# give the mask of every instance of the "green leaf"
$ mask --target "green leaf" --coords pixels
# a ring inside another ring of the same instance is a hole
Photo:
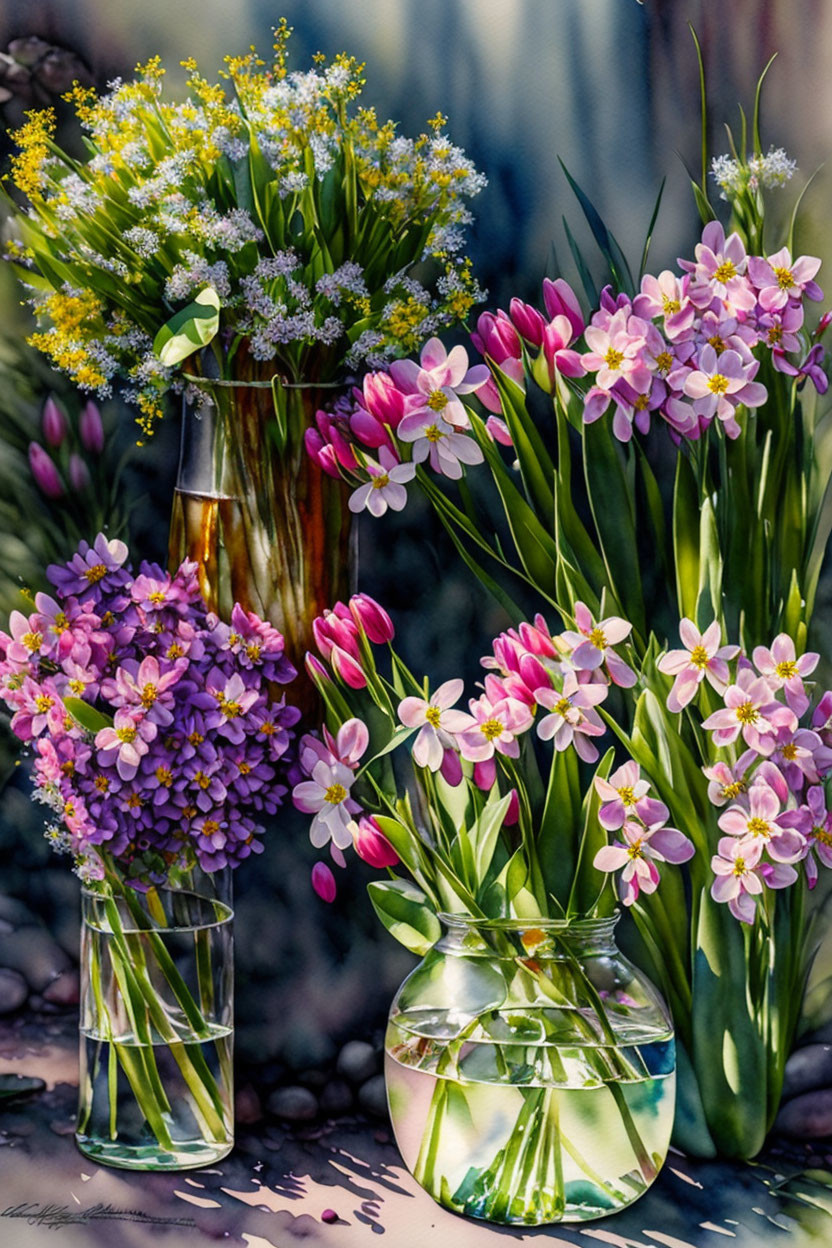
[[[591,201],[569,172],[562,160],[557,158],[570,185],[580,204],[594,237],[607,262],[618,289],[634,295],[634,284],[631,271],[618,242],[606,226]]]
[[[615,754],[614,747],[610,747],[599,763],[593,777],[593,782],[587,790],[583,805],[583,828],[578,852],[577,863],[567,908],[567,918],[592,914],[608,878],[597,871],[593,864],[597,851],[608,843],[608,837],[598,819],[601,802],[594,783],[596,778],[606,779],[612,767]]]
[[[614,442],[608,422],[599,421],[583,427],[584,468],[591,509],[602,552],[610,589],[617,603],[638,634],[645,635],[645,614],[634,517],[632,492],[628,485],[621,459],[622,452]]]
[[[525,394],[521,387],[488,360],[499,393],[506,422],[514,444],[514,449],[529,501],[545,519],[552,515],[554,500],[553,486],[554,478],[554,466],[538,429],[528,411]]]
[[[62,702],[71,717],[83,728],[91,733],[96,734],[104,728],[113,726],[113,719],[99,711],[84,700],[74,697],[65,697]]]
[[[599,295],[597,287],[592,278],[589,268],[577,243],[569,227],[566,217],[562,216],[562,221],[571,253],[580,277],[588,303],[591,308],[597,307],[599,300]]]
[[[498,800],[493,800],[493,796],[497,791],[495,787],[478,819],[468,834],[473,849],[474,861],[477,883],[481,885],[487,874],[493,858],[499,835],[511,798],[509,794]]]
[[[157,333],[153,345],[154,352],[166,366],[174,366],[212,341],[219,329],[220,300],[215,288],[208,286],[197,294],[196,298],[167,321]]]
[[[397,880],[375,881],[368,884],[368,892],[373,906],[382,923],[395,938],[413,953],[423,957],[441,936],[441,926],[424,893],[410,881]]]
[[[699,594],[700,573],[699,530],[699,499],[697,486],[693,471],[687,456],[680,452],[677,457],[677,463],[673,505],[673,536],[678,608],[680,616],[694,621]]]
[[[664,177],[661,182],[647,231],[639,269],[639,283],[645,272],[654,229],[660,208],[667,177]]]
[[[538,856],[547,893],[553,896],[565,911],[577,860],[581,805],[580,783],[575,752],[571,748],[564,751],[553,751],[548,786],[537,837]]]
[[[770,58],[763,70],[758,80],[755,95],[752,132],[755,156],[762,156],[762,151],[759,124],[761,93],[764,80],[770,68],[778,54],[775,52]]]

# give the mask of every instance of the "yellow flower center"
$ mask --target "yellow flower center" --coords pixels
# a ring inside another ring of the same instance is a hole
[[[635,797],[634,788],[631,786],[623,786],[617,789],[617,792],[622,801],[625,806],[632,806],[635,802]]]
[[[59,612],[55,617],[50,629],[55,633],[59,635],[67,631],[69,624],[68,618],[65,613]]]
[[[662,297],[663,311],[665,316],[670,316],[680,311],[681,304],[679,300],[663,295]]]
[[[744,858],[737,858],[735,861],[732,874],[739,877],[743,876],[746,872],[746,866]]]
[[[441,710],[438,706],[429,706],[425,712],[425,718],[428,724],[435,729],[440,728]]]
[[[656,357],[656,365],[660,372],[666,373],[672,367],[674,360],[673,355],[667,351],[662,351]]]
[[[346,799],[348,795],[347,789],[339,783],[334,783],[326,788],[325,793],[325,798],[326,802],[334,806],[343,803]]]
[[[85,687],[84,683],[81,679],[75,678],[69,681],[69,688],[72,693],[79,697],[83,694]]]
[[[95,788],[100,792],[104,793],[107,792],[110,786],[110,782],[109,778],[102,774],[100,774],[95,777],[94,784]]]
[[[828,846],[832,846],[832,835],[824,827],[816,826],[812,828],[811,836],[821,843]]]
[[[227,718],[232,719],[238,717],[243,713],[241,705],[237,702],[233,701],[223,701],[222,708],[223,712]]]
[[[23,636],[22,641],[25,648],[31,652],[35,652],[40,648],[43,638],[42,634],[35,632],[28,632]]]
[[[427,400],[427,405],[429,409],[435,412],[441,412],[448,405],[448,398],[440,388],[431,392]]]
[[[708,653],[704,646],[700,644],[694,647],[691,653],[690,661],[692,665],[700,669],[706,668],[709,662],[709,658]]]
[[[148,708],[153,705],[157,698],[157,687],[153,684],[148,682],[144,686],[141,693],[141,703],[144,708]]]
[[[709,345],[711,345],[718,356],[726,349],[726,344],[723,338],[718,335],[713,335],[708,340]]]
[[[746,701],[738,706],[735,711],[736,716],[739,722],[744,725],[749,725],[753,724],[757,721],[759,713],[751,701]]]
[[[204,791],[210,787],[211,781],[211,777],[207,775],[201,770],[195,774],[194,779],[200,789]]]
[[[611,347],[607,351],[604,357],[604,361],[608,368],[615,370],[619,369],[623,361],[624,357],[623,352]]]
[[[204,740],[204,736],[197,731],[193,731],[188,737],[187,739],[189,743],[195,746],[202,744]]]
[[[441,432],[436,424],[432,424],[425,429],[424,435],[429,442],[436,443],[444,437],[445,435]]]
[[[264,721],[259,730],[262,735],[274,735],[277,731],[277,726],[271,721],[268,720]]]
[[[556,713],[564,717],[565,717],[571,709],[571,701],[566,697],[562,697],[555,705],[554,709]]]
[[[767,340],[769,344],[775,345],[781,341],[783,333],[783,329],[781,325],[775,324],[768,329],[767,336]]]
[[[151,592],[148,596],[148,600],[155,605],[162,605],[165,601],[165,595],[163,591],[157,591],[159,590]]]
[[[646,394],[640,394],[636,399],[633,405],[636,411],[643,411],[647,409],[649,402],[649,396]]]
[[[135,727],[127,727],[116,730],[116,735],[119,740],[125,743],[131,743],[136,738],[137,730]]]
[[[728,378],[721,374],[717,373],[708,379],[708,387],[711,392],[717,394],[724,394],[728,389],[729,383]]]
[[[203,825],[202,832],[206,837],[210,837],[216,834],[220,830],[220,826],[218,822],[214,820],[206,820]]]
[[[257,662],[260,660],[262,647],[260,643],[253,642],[246,645],[246,654],[253,662]]]
[[[777,279],[778,285],[780,289],[791,289],[795,284],[794,278],[791,270],[786,267],[779,266],[774,268],[774,273]]]
[[[483,722],[480,726],[480,731],[487,741],[492,741],[500,736],[504,729],[504,725],[498,720],[493,718]]]
[[[155,774],[159,784],[165,787],[169,787],[172,785],[173,777],[171,771],[162,765],[160,765],[155,769]]]
[[[770,826],[767,821],[759,817],[753,817],[748,821],[747,828],[748,833],[756,837],[759,836],[768,839],[771,834]]]
[[[47,695],[42,694],[35,697],[35,704],[38,712],[45,713],[54,705],[54,699]]]
[[[735,798],[747,790],[747,786],[744,780],[738,780],[723,786],[721,791],[724,798],[731,800]]]
[[[795,743],[791,742],[782,747],[782,756],[785,761],[793,761],[796,759],[798,752],[798,748]]]
[[[644,858],[642,847],[643,842],[642,838],[640,838],[628,847],[627,852],[629,859]]]
[[[729,260],[724,260],[716,269],[714,273],[714,278],[720,282],[725,283],[737,276],[737,271],[733,263]]]
[[[100,581],[107,573],[107,567],[100,563],[87,568],[84,573],[85,578],[89,584],[94,584]]]
[[[373,478],[371,483],[372,485],[372,489],[376,490],[386,488],[390,483],[389,474],[383,473]]]
[[[172,660],[184,656],[184,649],[179,643],[173,642],[166,652],[166,657]]]
[[[131,793],[128,798],[126,804],[128,808],[135,809],[140,808],[143,804],[143,800],[139,794],[135,793]]]
[[[589,634],[589,640],[597,649],[602,650],[606,648],[607,644],[603,630],[598,627],[594,627]]]
[[[249,775],[252,769],[251,764],[244,761],[239,763],[238,768],[239,774],[244,775]]]
[[[786,660],[777,664],[775,670],[777,675],[781,678],[785,680],[791,679],[799,675],[799,671],[796,661],[792,660]]]

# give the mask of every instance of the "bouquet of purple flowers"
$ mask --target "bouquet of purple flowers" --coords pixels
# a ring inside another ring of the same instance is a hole
[[[236,866],[250,854],[261,852],[259,815],[276,811],[286,791],[282,767],[299,712],[282,698],[275,700],[270,685],[289,682],[296,673],[284,654],[282,634],[254,614],[235,606],[229,625],[207,611],[200,596],[195,563],[184,562],[173,575],[144,561],[135,577],[127,566],[126,544],[99,534],[91,547],[84,541],[68,564],[47,569],[56,595],[36,594],[33,614],[11,613],[9,635],[0,634],[0,692],[12,712],[11,729],[34,748],[37,797],[57,816],[48,834],[56,848],[73,853],[82,879],[101,879],[109,862],[124,881],[161,884],[175,871],[198,866],[208,872]]]

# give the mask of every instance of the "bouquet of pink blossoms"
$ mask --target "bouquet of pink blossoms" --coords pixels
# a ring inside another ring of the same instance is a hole
[[[207,613],[200,597],[195,564],[185,563],[172,575],[144,562],[135,576],[126,565],[127,547],[100,534],[90,548],[85,541],[67,564],[47,570],[57,597],[37,593],[33,614],[11,613],[9,634],[0,636],[2,696],[12,713],[11,729],[34,749],[36,796],[55,813],[48,835],[56,847],[73,853],[81,877],[90,882],[109,876],[147,886],[197,866],[210,873],[234,866],[261,849],[259,815],[274,812],[286,791],[282,768],[299,712],[270,695],[270,682],[288,682],[295,674],[284,654],[282,635],[254,615],[235,607],[230,626]]]

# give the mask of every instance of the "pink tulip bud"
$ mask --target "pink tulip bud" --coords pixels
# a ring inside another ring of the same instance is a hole
[[[359,662],[336,644],[331,649],[330,662],[335,673],[346,685],[356,690],[366,687],[366,678]]]
[[[496,779],[496,764],[493,758],[484,761],[475,763],[473,776],[475,784],[483,791],[490,791],[494,784]]]
[[[396,430],[405,412],[405,396],[399,389],[391,376],[383,372],[376,372],[365,375],[360,401],[370,415],[383,425]]]
[[[510,827],[516,825],[519,820],[520,812],[519,797],[516,789],[512,789],[511,791],[509,804],[503,822],[505,826]]]
[[[524,303],[519,299],[513,298],[510,303],[510,318],[515,328],[524,339],[531,344],[538,347],[542,344],[544,331],[546,323],[541,313],[533,307]]]
[[[463,775],[460,757],[456,750],[452,749],[445,749],[440,769],[443,779],[452,787],[457,787],[462,781]]]
[[[46,451],[38,443],[30,442],[28,450],[28,456],[31,470],[36,483],[43,494],[48,498],[57,499],[64,495],[65,489],[57,469],[54,463]]]
[[[495,415],[488,416],[485,427],[486,431],[492,440],[508,447],[513,447],[513,440],[506,424],[502,419]]]
[[[105,438],[101,414],[96,404],[90,400],[85,405],[80,415],[79,424],[79,431],[82,444],[86,450],[93,454],[98,455],[103,451]]]
[[[575,293],[567,282],[560,278],[553,281],[547,278],[543,282],[543,295],[545,308],[550,321],[559,316],[564,316],[568,318],[571,324],[572,332],[571,336],[573,340],[581,335],[585,327],[585,322],[580,304]]]
[[[353,829],[353,841],[357,854],[370,865],[380,869],[398,864],[399,858],[389,841],[383,834],[375,819],[371,817],[362,817]]]
[[[479,316],[476,331],[471,334],[472,343],[481,355],[490,357],[497,365],[509,358],[520,359],[522,355],[522,347],[517,331],[506,313],[501,310],[495,314],[486,311]]]
[[[77,453],[73,452],[69,457],[68,472],[69,482],[72,489],[76,492],[80,493],[89,487],[91,480],[89,469],[85,461]]]
[[[312,886],[317,895],[325,902],[330,903],[334,901],[337,891],[336,881],[330,868],[324,862],[318,862],[312,867],[311,879]]]
[[[329,672],[316,656],[308,652],[305,657],[305,666],[307,674],[314,684],[320,681],[331,683],[331,677]]]
[[[57,448],[62,444],[66,436],[68,429],[66,417],[63,411],[54,398],[50,395],[45,402],[42,415],[42,427],[45,440],[50,447]]]
[[[349,608],[356,625],[363,630],[370,642],[377,644],[382,644],[392,641],[395,635],[393,623],[386,611],[373,599],[367,594],[359,593],[350,599]]]

